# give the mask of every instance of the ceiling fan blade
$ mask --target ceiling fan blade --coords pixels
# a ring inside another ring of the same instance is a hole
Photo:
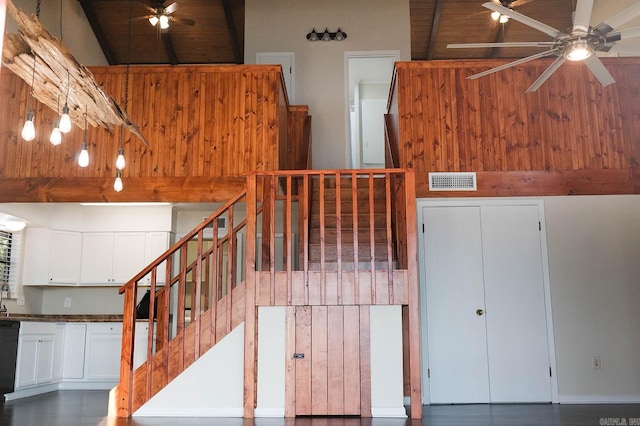
[[[526,93],[534,92],[565,62],[566,58],[562,55],[557,58],[536,80],[526,91]]]
[[[550,36],[555,38],[564,35],[559,31],[543,23],[528,17],[513,10],[491,2],[487,2],[482,5],[486,8],[500,13],[507,16],[512,19],[520,22],[526,25],[545,33]]]
[[[475,43],[453,44],[449,44],[445,47],[450,48],[482,48],[505,47],[553,47],[555,44],[555,42],[497,42],[495,43]]]
[[[171,14],[175,12],[178,8],[178,3],[175,2],[165,7],[164,8],[165,13],[167,14]]]
[[[633,46],[617,43],[611,47],[608,51],[609,55],[607,56],[640,56],[640,47]]]
[[[606,34],[614,29],[618,28],[618,27],[640,15],[640,1],[634,5],[622,11],[610,18],[604,21],[594,28],[604,34]]]
[[[157,15],[154,14],[152,15],[140,16],[136,17],[132,17],[131,19],[132,21],[143,20],[147,20],[152,17]]]
[[[632,39],[630,38],[640,37],[640,26],[631,28],[619,31],[613,31],[606,35],[606,42],[609,43],[618,41],[623,40]]]
[[[469,76],[468,79],[476,79],[499,71],[515,66],[522,64],[535,59],[546,57],[559,52],[559,49],[554,49],[536,54],[514,61],[508,63],[485,71],[480,73]]]
[[[599,81],[603,87],[605,87],[615,82],[614,78],[611,75],[599,58],[594,54],[593,54],[583,61],[593,74]]]
[[[577,0],[577,4],[576,9],[574,13],[574,21],[572,33],[586,35],[589,30],[590,20],[593,8],[594,0]]]
[[[182,24],[190,26],[194,26],[195,25],[195,21],[190,19],[174,17],[172,15],[169,20]]]
[[[514,8],[518,8],[534,1],[536,0],[517,0],[510,4]]]

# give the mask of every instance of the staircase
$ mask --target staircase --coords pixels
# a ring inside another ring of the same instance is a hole
[[[369,270],[374,269],[379,270],[390,269],[389,260],[395,261],[390,229],[387,225],[386,187],[384,179],[374,179],[370,189],[368,179],[357,179],[355,187],[351,179],[340,179],[338,186],[336,178],[324,179],[322,190],[320,179],[314,179],[312,192],[309,249],[309,269],[314,270],[321,270],[323,264],[329,270]]]
[[[260,172],[247,176],[247,188],[206,219],[120,289],[125,296],[120,383],[111,393],[118,417],[128,417],[243,321],[245,336],[244,415],[252,418],[256,400],[256,364],[257,306],[357,305],[392,304],[411,306],[409,320],[412,406],[420,403],[420,389],[417,275],[415,248],[415,228],[415,202],[413,173],[396,169],[369,170]],[[139,284],[151,281],[149,332],[146,338],[147,360],[134,371],[132,353],[136,339],[134,332],[136,302],[139,298]],[[217,229],[222,216],[228,221],[225,233]]]

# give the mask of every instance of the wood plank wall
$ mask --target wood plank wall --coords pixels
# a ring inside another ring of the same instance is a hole
[[[470,75],[507,62],[503,60],[411,62],[396,63],[390,107],[392,127],[399,144],[400,167],[415,168],[417,197],[468,196],[538,196],[547,195],[640,193],[640,176],[638,172],[640,149],[640,61],[636,58],[608,58],[602,60],[617,82],[604,89],[582,63],[565,63],[538,91],[526,94],[526,90],[549,64],[551,60],[540,60],[474,80],[466,79]],[[478,179],[478,192],[428,192],[428,175],[430,171],[452,172],[459,171],[476,171]]]
[[[119,129],[111,131],[90,127],[87,132],[90,160],[88,168],[80,168],[76,162],[83,136],[82,127],[74,127],[59,146],[53,147],[47,140],[58,115],[43,105],[35,103],[36,140],[25,142],[19,137],[29,103],[29,87],[9,71],[3,69],[0,75],[0,91],[3,101],[0,107],[0,181],[3,187],[0,202],[61,201],[216,201],[228,199],[244,185],[244,173],[257,170],[279,170],[279,150],[285,151],[288,135],[288,105],[279,66],[261,65],[256,66],[131,66],[130,74],[128,111],[149,143],[148,147],[125,130],[123,144],[127,165],[123,172],[124,192],[116,193],[112,188],[115,172],[114,164],[118,149]],[[126,67],[93,67],[92,71],[96,79],[115,100],[124,107]]]

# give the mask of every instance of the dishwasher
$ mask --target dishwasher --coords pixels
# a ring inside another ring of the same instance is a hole
[[[9,393],[14,391],[18,342],[20,323],[19,321],[8,321],[0,320],[0,401],[4,401],[4,394]]]

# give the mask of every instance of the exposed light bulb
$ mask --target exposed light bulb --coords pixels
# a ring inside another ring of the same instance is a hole
[[[125,161],[124,152],[123,148],[120,148],[118,154],[115,165],[118,170],[123,170],[125,167],[126,162]]]
[[[83,141],[81,151],[78,158],[78,165],[81,167],[87,167],[89,163],[89,154],[87,148],[87,143]]]
[[[62,111],[63,112],[60,118],[59,127],[59,128],[62,133],[69,133],[71,129],[71,122],[69,114],[69,108],[66,101]]]
[[[25,123],[24,124],[21,135],[24,141],[32,141],[35,137],[35,129],[33,121],[34,119],[34,112],[30,109],[27,114]]]
[[[165,29],[169,28],[169,17],[166,15],[161,15],[159,18],[160,27],[161,29]]]
[[[331,36],[327,28],[326,28],[324,32],[322,34],[321,40],[324,41],[329,41],[331,40]]]
[[[150,22],[152,26],[156,26],[158,24],[159,20],[159,19],[157,15],[156,15],[149,17],[149,22]]]
[[[342,41],[345,39],[346,35],[344,32],[343,33],[339,27],[337,31],[336,30],[335,40],[338,41]]]
[[[568,60],[575,61],[580,61],[585,59],[589,57],[592,53],[592,52],[585,40],[577,40],[570,46],[567,52],[566,56]]]
[[[495,11],[491,13],[491,18],[495,21],[499,20],[501,15],[501,13],[497,11]]]
[[[114,191],[119,192],[121,192],[123,189],[123,183],[121,177],[121,172],[119,171],[117,171],[116,176],[116,180],[115,178],[113,189],[114,187]]]
[[[57,122],[50,136],[50,143],[55,146],[60,145],[62,140],[62,135],[61,131],[59,127],[59,122]]]
[[[509,21],[509,17],[506,15],[500,15],[499,20],[499,22],[503,24]]]

